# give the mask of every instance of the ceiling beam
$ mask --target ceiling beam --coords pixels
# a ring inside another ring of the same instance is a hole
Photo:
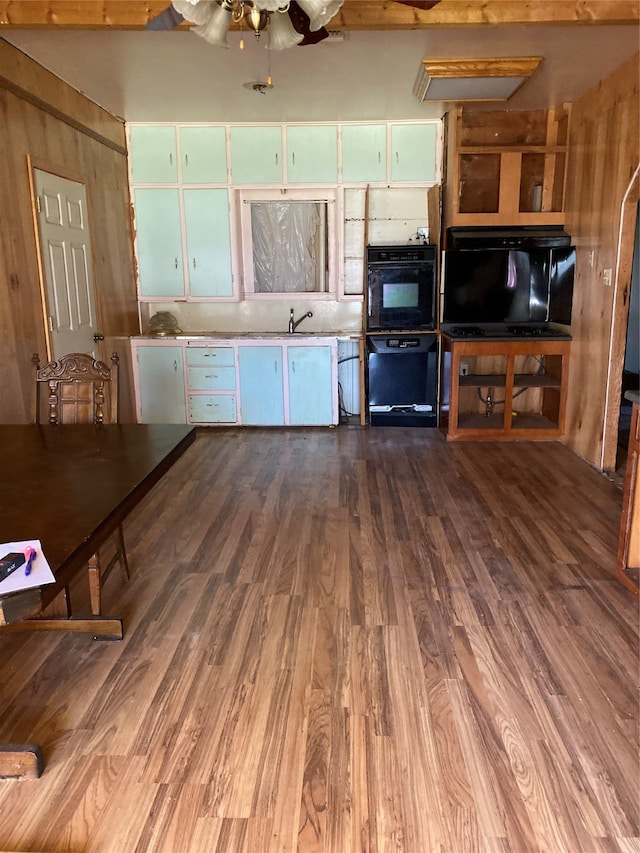
[[[540,0],[534,3],[529,0],[442,0],[430,10],[423,10],[390,0],[345,0],[344,5],[327,27],[333,30],[394,30],[460,26],[544,24],[562,25],[579,24],[638,24],[640,20],[640,5],[637,0]],[[34,28],[49,29],[143,29],[147,23],[167,8],[170,0],[0,0],[0,35],[3,28],[12,29]]]

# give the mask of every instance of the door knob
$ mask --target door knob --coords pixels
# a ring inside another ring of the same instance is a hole
[[[96,343],[104,340],[104,335],[103,335],[99,333],[95,333],[93,336],[93,339]]]

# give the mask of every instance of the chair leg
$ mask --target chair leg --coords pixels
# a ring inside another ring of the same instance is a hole
[[[130,572],[126,553],[122,526],[120,525],[117,531],[117,536],[120,554],[120,560],[123,572],[128,581],[130,578]]]
[[[95,553],[88,562],[88,577],[92,615],[96,616],[101,615],[101,587],[100,564],[99,554]]]

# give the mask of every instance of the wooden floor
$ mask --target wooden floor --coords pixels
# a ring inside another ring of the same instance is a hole
[[[613,578],[621,504],[617,488],[558,443],[448,444],[436,430],[340,427],[334,430],[217,430],[204,433],[124,527],[133,574],[128,586],[114,573],[105,590],[108,611],[125,617],[125,641],[105,644],[75,635],[0,635],[0,740],[41,742],[47,766],[41,780],[0,782],[0,850],[220,853],[333,853],[405,851],[409,853],[548,853],[638,850],[638,604]]]

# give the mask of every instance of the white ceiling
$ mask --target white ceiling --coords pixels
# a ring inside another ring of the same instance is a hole
[[[191,32],[43,30],[2,30],[3,37],[109,111],[129,121],[212,122],[311,121],[439,118],[448,106],[440,104],[420,104],[411,92],[422,58],[540,55],[545,58],[533,77],[505,105],[510,109],[546,108],[576,99],[639,50],[639,32],[636,26],[513,26],[496,28],[468,28],[381,32],[347,32],[343,42],[326,42],[270,54],[274,88],[263,95],[243,88],[243,83],[266,79],[268,58],[264,35],[258,44],[251,34],[245,35],[245,51],[238,50],[239,35],[229,34],[230,50],[213,47]]]

